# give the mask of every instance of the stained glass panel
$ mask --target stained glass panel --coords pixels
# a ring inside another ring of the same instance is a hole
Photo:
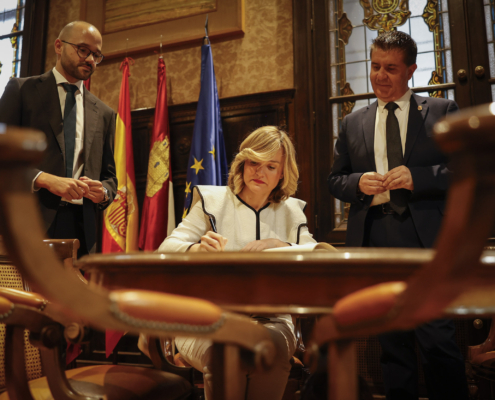
[[[0,97],[3,93],[6,85],[11,77],[19,77],[22,49],[22,37],[24,26],[25,0],[2,0],[0,7]]]
[[[490,69],[490,76],[491,80],[495,79],[495,51],[494,47],[495,27],[495,0],[484,0],[485,22],[487,34],[487,39],[489,59]],[[492,83],[492,101],[495,101],[495,83]]]

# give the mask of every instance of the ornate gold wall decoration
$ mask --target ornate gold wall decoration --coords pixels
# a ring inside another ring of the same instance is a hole
[[[433,32],[435,31],[435,28],[439,26],[438,11],[438,1],[436,0],[428,0],[423,12],[422,16],[425,22],[428,26],[430,31]]]
[[[342,119],[347,115],[351,113],[355,105],[355,101],[347,101],[342,104]],[[353,90],[351,89],[349,81],[348,83],[347,81],[341,90],[341,95],[345,96],[346,95],[350,95],[354,94]]]
[[[438,0],[428,0],[423,12],[422,16],[430,31],[433,32],[433,38],[435,53],[435,63],[436,69],[432,73],[431,79],[428,84],[433,85],[443,83],[442,54],[439,13],[438,6]],[[440,90],[432,92],[428,93],[430,97],[444,97],[444,92]]]
[[[370,0],[360,0],[360,3],[364,10],[365,13],[365,17],[362,22],[372,30],[377,30],[381,33],[385,31],[389,31],[396,30],[397,26],[403,25],[407,20],[411,14],[408,8],[408,0]]]
[[[18,49],[18,36],[12,36],[10,39],[13,51],[13,54],[12,73],[11,77],[15,77],[16,68],[16,64]],[[11,33],[13,33],[18,32],[18,24],[19,23],[15,22],[11,31]],[[19,21],[19,7],[17,10],[17,14],[16,21]]]
[[[431,78],[427,85],[437,85],[443,83],[443,79],[442,76],[437,73],[437,71],[432,71],[432,73]],[[437,91],[429,92],[429,96],[431,97],[444,98],[444,92],[441,90],[435,90]]]
[[[346,46],[352,33],[353,27],[351,22],[348,18],[346,13],[344,11],[343,13],[339,19],[338,22],[339,35],[339,39],[343,41]]]
[[[360,0],[360,4],[364,10],[365,19],[366,18],[368,18],[373,15],[373,10],[369,0]]]

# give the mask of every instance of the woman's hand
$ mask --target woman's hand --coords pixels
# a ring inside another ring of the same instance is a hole
[[[261,251],[265,249],[275,248],[280,247],[286,247],[290,246],[289,244],[281,241],[282,240],[276,239],[262,239],[264,240],[259,240],[253,241],[249,243],[240,251],[245,252],[252,252]]]
[[[224,237],[217,233],[210,231],[209,230],[206,234],[201,237],[201,242],[190,247],[189,251],[194,252],[200,252],[198,251],[207,252],[215,252],[224,251],[225,247],[227,243],[228,239]]]

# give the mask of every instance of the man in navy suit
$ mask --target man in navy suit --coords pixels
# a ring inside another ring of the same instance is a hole
[[[450,175],[446,157],[441,153],[431,136],[433,125],[442,117],[457,110],[456,102],[445,99],[416,96],[408,87],[408,83],[417,67],[416,63],[417,47],[413,39],[403,32],[393,31],[377,36],[370,49],[371,63],[370,81],[378,101],[345,117],[334,150],[334,163],[328,181],[331,194],[342,201],[351,203],[348,222],[346,245],[352,247],[393,247],[432,248],[441,224]],[[449,319],[426,324],[412,331],[383,334],[379,338],[383,350],[381,362],[387,399],[400,400],[418,399],[418,380],[415,341],[418,341],[425,373],[425,378],[430,400],[445,399],[468,399],[468,392],[462,357],[454,341],[454,324]]]
[[[64,27],[55,42],[57,62],[54,68],[42,75],[25,78],[11,78],[0,101],[0,122],[15,126],[30,127],[44,131],[47,141],[47,148],[43,159],[36,169],[30,171],[34,191],[38,196],[40,209],[49,237],[57,239],[77,238],[80,242],[78,256],[94,252],[96,240],[96,219],[97,209],[104,209],[112,202],[116,194],[117,182],[113,152],[115,128],[115,112],[85,88],[82,82],[89,78],[103,58],[101,51],[102,39],[100,32],[92,25],[83,21],[74,21]]]

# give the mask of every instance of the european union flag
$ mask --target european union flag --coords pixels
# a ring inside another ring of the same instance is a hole
[[[201,87],[193,133],[191,148],[189,159],[185,193],[185,200],[183,217],[187,215],[192,199],[191,189],[197,185],[216,185],[221,186],[227,184],[228,169],[221,121],[220,108],[215,75],[211,48],[210,44],[204,44],[202,48],[201,75]]]

